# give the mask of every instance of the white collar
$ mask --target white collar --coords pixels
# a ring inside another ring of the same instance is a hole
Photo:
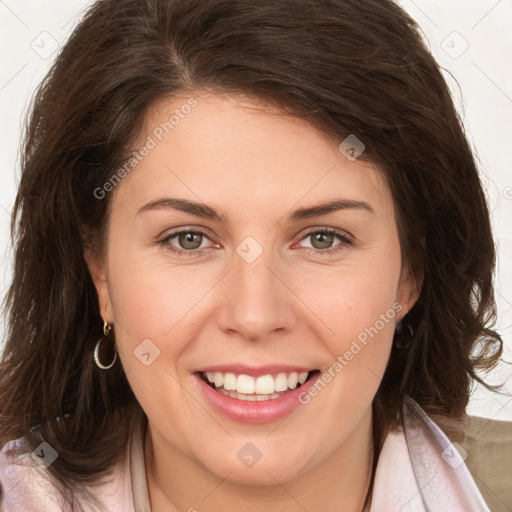
[[[458,449],[456,443],[452,443],[444,433],[412,398],[405,396],[403,406],[404,430],[390,432],[385,439],[377,464],[370,512],[490,512],[470,473]]]

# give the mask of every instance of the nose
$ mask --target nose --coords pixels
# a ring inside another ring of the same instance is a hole
[[[298,300],[292,291],[291,283],[287,283],[288,278],[285,271],[280,271],[281,267],[272,260],[271,251],[264,251],[257,259],[251,262],[245,260],[237,254],[234,255],[233,267],[223,280],[223,288],[219,296],[219,310],[217,318],[219,328],[230,335],[249,341],[262,341],[281,335],[293,329],[298,317],[297,312],[297,306]]]

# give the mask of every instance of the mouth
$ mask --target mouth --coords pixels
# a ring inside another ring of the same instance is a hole
[[[264,401],[275,400],[304,385],[320,373],[319,369],[301,372],[290,372],[270,373],[258,376],[247,375],[242,373],[238,374],[231,372],[208,372],[202,371],[196,373],[206,384],[219,393],[237,400],[244,401]]]

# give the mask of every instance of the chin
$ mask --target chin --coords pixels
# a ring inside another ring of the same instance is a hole
[[[246,455],[241,455],[240,460],[237,456],[234,458],[227,458],[223,455],[221,464],[218,458],[214,458],[209,464],[203,464],[209,471],[221,479],[234,484],[256,486],[273,486],[277,483],[285,483],[298,477],[308,470],[305,466],[304,454],[291,457],[289,451],[285,450],[281,453],[273,453],[271,457],[261,453],[259,460],[253,447],[248,448],[249,443],[245,443],[246,451],[254,450],[254,456],[252,460]]]

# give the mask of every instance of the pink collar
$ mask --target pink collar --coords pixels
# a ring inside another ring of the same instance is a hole
[[[457,443],[452,443],[444,433],[412,398],[406,396],[404,400],[403,412],[405,430],[388,433],[381,451],[377,465],[370,512],[490,512],[469,471],[459,451],[465,452]]]

